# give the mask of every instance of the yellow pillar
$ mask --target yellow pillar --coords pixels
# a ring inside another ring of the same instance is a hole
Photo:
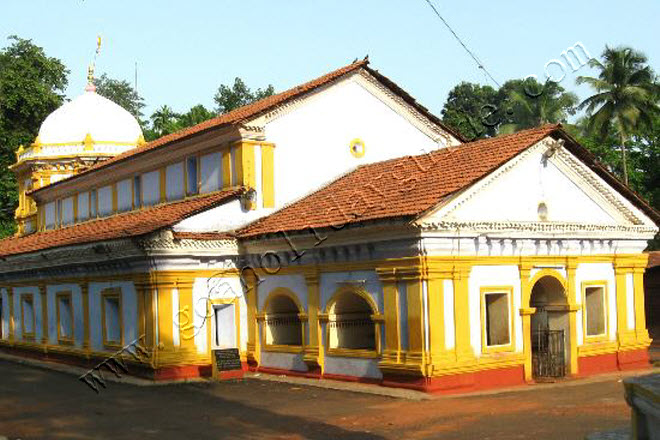
[[[445,363],[449,360],[446,350],[445,339],[444,300],[444,291],[443,287],[444,279],[437,274],[430,271],[427,279],[428,289],[428,299],[429,333],[430,357],[429,362],[432,366],[431,370],[442,368]]]
[[[577,311],[581,308],[577,304],[577,296],[578,294],[575,283],[576,275],[577,263],[570,260],[567,265],[567,294],[569,305],[569,333],[570,355],[569,374],[574,375],[578,375],[578,355],[577,332]]]
[[[45,347],[48,343],[48,311],[47,292],[46,287],[43,283],[38,285],[38,290],[41,297],[41,309],[42,337],[41,342]],[[52,311],[54,312],[56,317],[56,309]],[[57,322],[56,325],[60,325]]]
[[[91,347],[90,340],[90,332],[89,291],[89,286],[87,282],[83,282],[80,286],[80,290],[82,299],[83,315],[83,350],[89,352]]]
[[[319,318],[320,308],[320,300],[319,277],[318,271],[315,270],[305,273],[308,295],[307,299],[308,307],[308,317],[309,339],[304,349],[304,360],[310,370],[323,372],[324,360],[324,355],[322,335]]]
[[[13,342],[15,339],[15,323],[14,319],[15,313],[14,300],[13,287],[8,287],[7,290],[8,297],[9,317],[8,327],[9,337],[10,342]]]
[[[231,186],[232,175],[231,174],[231,152],[230,154],[231,147],[225,148],[222,152],[222,184],[223,188],[227,188]]]
[[[158,333],[158,358],[168,357],[162,354],[174,351],[173,338],[173,329],[174,325],[173,316],[173,310],[171,290],[173,286],[172,283],[166,282],[159,278],[156,286],[157,292],[158,314],[158,321],[157,325]]]
[[[274,172],[274,144],[261,144],[261,153],[262,163],[261,167],[262,181],[263,205],[264,208],[271,208],[275,206]]]
[[[635,328],[637,343],[646,344],[650,343],[650,340],[646,326],[644,303],[644,287],[643,278],[645,267],[635,267],[633,272],[634,288],[635,318]]]
[[[454,300],[455,322],[455,347],[457,363],[470,363],[474,362],[475,356],[470,340],[470,324],[469,307],[468,284],[471,267],[469,266],[457,265],[454,270],[453,278],[454,284]]]
[[[245,284],[246,292],[248,331],[247,352],[247,356],[248,362],[258,366],[260,361],[260,344],[257,317],[258,305],[257,300],[258,286],[254,272],[246,270],[242,272],[241,276]]]
[[[531,266],[526,264],[520,264],[521,295],[522,299],[521,304],[520,314],[522,318],[523,328],[523,343],[524,365],[524,376],[526,381],[531,381],[533,377],[532,371],[531,326],[531,315],[535,313],[535,309],[530,307],[531,287],[529,282],[530,278]]]
[[[381,364],[385,367],[392,364],[401,363],[400,313],[399,302],[399,293],[397,287],[397,280],[393,269],[389,268],[385,269],[377,269],[383,286],[384,298],[384,308],[383,312],[385,321],[385,346],[382,353],[382,359]]]
[[[190,277],[191,278],[179,279],[176,281],[179,301],[179,322],[177,327],[179,332],[180,349],[189,352],[194,355],[196,351],[194,338],[196,330],[194,323],[194,316],[195,314],[193,306],[193,290],[194,278]]]
[[[634,343],[636,338],[635,332],[628,329],[627,310],[627,284],[626,282],[627,274],[632,272],[633,269],[620,266],[615,263],[615,285],[616,295],[617,317],[617,337],[620,348],[621,347]]]
[[[405,281],[406,287],[407,310],[408,346],[406,351],[401,352],[402,361],[406,366],[406,370],[417,373],[423,373],[426,365],[425,328],[424,329],[425,322],[423,296],[423,283],[421,271],[416,268],[397,270],[397,281]]]

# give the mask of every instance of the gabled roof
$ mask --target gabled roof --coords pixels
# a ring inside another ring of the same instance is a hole
[[[150,233],[179,222],[184,219],[203,211],[214,207],[240,195],[244,192],[243,188],[238,187],[206,195],[112,216],[58,229],[39,232],[25,236],[8,238],[0,240],[0,257],[32,252],[63,246],[83,244],[107,240],[140,236]]]
[[[159,138],[144,145],[130,150],[95,165],[71,177],[32,191],[32,194],[40,192],[43,188],[51,188],[61,182],[69,182],[79,176],[84,175],[159,148],[164,147],[172,143],[209,130],[234,125],[238,125],[272,110],[277,107],[326,85],[350,73],[362,68],[367,71],[399,97],[427,118],[461,141],[465,140],[460,134],[443,123],[425,107],[420,104],[411,96],[392,81],[375,70],[368,67],[368,57],[362,60],[354,62],[301,85],[241,107],[193,126]]]
[[[301,231],[310,228],[338,228],[344,225],[376,220],[399,218],[413,219],[435,206],[445,198],[475,183],[520,153],[548,136],[561,137],[568,141],[565,146],[655,221],[660,223],[660,214],[595,161],[594,157],[565,133],[560,125],[547,125],[510,134],[481,140],[435,151],[424,155],[410,156],[362,166],[295,203],[249,225],[238,232],[238,237],[251,237],[288,231]]]

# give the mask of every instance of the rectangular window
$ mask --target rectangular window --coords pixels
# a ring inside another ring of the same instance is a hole
[[[186,159],[186,194],[187,196],[198,194],[198,162],[196,156],[191,156]]]
[[[62,201],[60,198],[56,203],[56,225],[59,226],[62,224]]]
[[[78,197],[77,222],[81,222],[89,219],[89,192],[78,193],[77,199]]]
[[[72,296],[70,292],[57,293],[56,301],[57,299],[57,311],[58,333],[58,341],[63,342],[72,342],[73,338],[73,317]]]
[[[112,289],[102,294],[102,306],[103,328],[104,345],[109,346],[121,346],[122,342],[121,309],[121,302],[120,291],[117,289]]]
[[[221,153],[212,153],[200,157],[200,193],[207,193],[219,190],[222,186],[222,170],[221,166],[222,162],[222,158]]]
[[[605,286],[586,286],[584,292],[585,307],[586,333],[587,336],[598,336],[605,335],[606,331],[606,303]]]
[[[141,176],[139,174],[133,178],[133,209],[137,209],[141,208],[142,204],[141,196],[142,192]]]
[[[34,297],[30,294],[26,295],[22,295],[21,298],[22,322],[22,332],[23,336],[28,337],[34,337],[35,329],[35,318],[33,298]]]
[[[94,189],[90,191],[90,218],[94,219],[95,218],[97,217],[98,213],[97,193],[96,189]]]
[[[512,293],[510,289],[504,290],[495,290],[491,288],[486,291],[482,291],[483,295],[482,303],[484,332],[484,336],[483,341],[486,349],[493,347],[507,347],[512,345],[511,298]]]

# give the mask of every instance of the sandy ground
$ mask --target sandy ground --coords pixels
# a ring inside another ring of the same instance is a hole
[[[629,422],[630,412],[624,400],[621,379],[613,375],[600,382],[574,382],[561,386],[536,385],[534,390],[523,390],[487,395],[443,397],[431,400],[416,401],[311,387],[295,384],[251,380],[217,383],[202,383],[147,387],[110,382],[97,395],[73,375],[0,361],[0,434],[10,438],[101,439],[216,439],[289,438],[332,439],[343,438],[366,439],[416,439],[429,438],[452,439],[581,439],[591,432],[626,427]]]

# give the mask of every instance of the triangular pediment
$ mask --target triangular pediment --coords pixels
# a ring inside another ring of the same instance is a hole
[[[428,224],[441,222],[462,224],[471,223],[523,224],[580,225],[591,225],[611,228],[622,227],[656,227],[651,219],[605,182],[569,151],[559,142],[551,138],[546,138],[511,160],[489,175],[445,201],[417,221],[422,224]]]

